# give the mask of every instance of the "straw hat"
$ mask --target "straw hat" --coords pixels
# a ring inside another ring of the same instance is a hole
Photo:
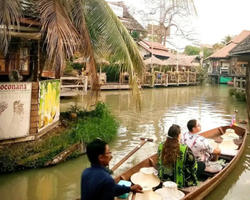
[[[228,139],[232,140],[235,139],[239,139],[239,135],[236,134],[234,130],[235,129],[226,129],[225,135],[224,133],[221,137],[224,139]]]
[[[235,156],[238,152],[239,151],[235,149],[238,149],[238,145],[237,145],[232,141],[234,140],[223,139],[223,140],[219,145],[220,150],[221,148],[221,154],[224,155],[228,155]]]
[[[157,188],[156,193],[160,194],[163,200],[177,200],[182,199],[185,195],[185,194],[177,189],[177,184],[173,182],[169,181],[167,181],[163,183],[163,188],[158,189]]]
[[[143,193],[136,193],[135,200],[162,200],[164,199],[160,196],[162,195],[160,195],[155,192],[153,192],[152,188],[143,188]],[[128,200],[132,200],[132,196],[133,194],[131,193],[128,198]]]
[[[209,161],[207,163],[206,161],[206,166],[205,171],[208,172],[212,173],[216,173],[222,170],[223,166],[223,163],[222,163],[218,161],[213,162]]]
[[[219,147],[222,151],[225,150],[234,150],[238,149],[238,145],[237,145],[232,141],[234,140],[224,139],[223,140],[219,145]]]
[[[141,168],[140,171],[136,173],[131,176],[131,180],[134,184],[138,184],[142,186],[140,187],[151,188],[158,186],[160,184],[160,180],[154,173],[157,171],[152,167],[143,167],[145,168]]]
[[[217,148],[218,147],[218,143],[215,142],[214,139],[205,139],[215,148]]]

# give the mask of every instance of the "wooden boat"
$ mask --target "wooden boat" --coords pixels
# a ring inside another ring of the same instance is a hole
[[[227,131],[225,130],[229,128],[234,129],[236,134],[239,135],[239,139],[235,140],[234,139],[234,143],[238,145],[238,153],[234,156],[224,155],[220,155],[220,158],[226,160],[227,164],[220,172],[216,173],[209,173],[205,172],[203,180],[199,180],[199,184],[200,185],[181,189],[185,194],[184,200],[200,200],[207,196],[211,192],[224,180],[233,169],[238,161],[243,152],[245,146],[247,135],[246,129],[236,126],[231,127],[229,126],[223,126],[221,127],[215,128],[211,130],[206,131],[199,134],[207,138],[214,139],[216,143],[221,143],[223,139],[220,137]],[[120,180],[129,180],[132,175],[137,172],[143,167],[155,167],[157,160],[157,154],[155,154],[141,162],[135,166],[123,173],[114,178],[117,184]]]

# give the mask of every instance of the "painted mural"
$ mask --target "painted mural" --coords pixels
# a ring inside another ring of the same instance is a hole
[[[40,131],[59,120],[60,112],[60,80],[47,80],[45,81],[40,81],[39,84],[39,118],[38,131]]]

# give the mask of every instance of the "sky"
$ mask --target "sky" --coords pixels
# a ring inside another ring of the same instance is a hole
[[[194,0],[194,1],[198,15],[198,18],[190,19],[190,23],[189,25],[195,28],[197,35],[197,39],[203,44],[211,44],[220,43],[224,37],[228,35],[233,36],[238,35],[243,30],[250,30],[250,0]],[[130,7],[142,7],[143,5],[142,0],[123,0],[126,5]],[[181,39],[176,39],[179,46],[182,48],[191,43]],[[135,17],[140,23],[141,21],[140,17],[136,16]],[[110,1],[122,1],[120,0],[107,0]]]

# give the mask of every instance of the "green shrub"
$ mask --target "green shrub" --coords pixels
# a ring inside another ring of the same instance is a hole
[[[91,111],[90,116],[92,117],[86,117],[85,119],[81,119],[77,125],[75,133],[79,138],[77,139],[88,143],[89,142],[94,139],[98,137],[106,141],[107,142],[111,141],[117,134],[118,127],[118,123],[115,120],[111,115],[110,112],[107,107],[104,103],[98,102],[95,110]]]
[[[44,166],[45,163],[49,161],[55,156],[65,150],[72,145],[78,142],[89,142],[94,139],[98,137],[108,142],[116,137],[119,125],[113,117],[107,107],[104,103],[98,102],[95,109],[91,111],[82,110],[76,105],[70,109],[75,111],[78,117],[72,120],[70,116],[71,111],[61,113],[61,120],[67,122],[66,128],[61,131],[48,134],[41,139],[35,142],[29,142],[10,145],[4,147],[0,149],[0,173],[10,172],[19,170],[27,168],[36,168]],[[80,155],[82,153],[75,151],[71,156],[66,159],[74,158]]]
[[[240,100],[241,101],[246,101],[246,94],[245,93],[236,91],[235,94],[236,99]]]
[[[229,96],[234,96],[236,92],[236,89],[233,88],[229,90]]]
[[[116,64],[112,63],[114,64],[110,64],[110,66],[103,66],[102,68],[102,72],[106,73],[107,77],[107,81],[110,82],[119,82],[121,67],[120,68],[119,64]]]
[[[78,70],[82,71],[83,65],[79,63],[74,63],[72,62],[71,64],[72,68]]]
[[[68,62],[66,65],[66,66],[63,71],[63,74],[71,74],[74,69],[73,68]]]

